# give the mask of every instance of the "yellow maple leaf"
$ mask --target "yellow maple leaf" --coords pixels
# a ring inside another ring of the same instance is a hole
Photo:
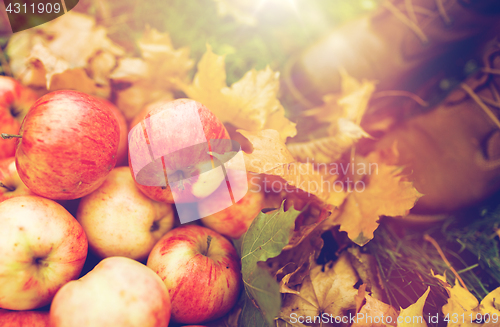
[[[368,165],[364,163],[368,168],[363,170],[368,174],[365,178],[360,180],[362,187],[354,189],[347,198],[343,206],[343,211],[336,219],[341,231],[346,231],[351,240],[361,246],[365,244],[373,238],[373,232],[378,228],[380,216],[405,216],[422,195],[414,188],[412,183],[404,180],[403,176],[400,173],[402,169],[401,167],[387,165],[380,161],[378,153],[373,153],[367,157]]]
[[[358,293],[356,298],[357,302],[356,318],[355,322],[350,327],[381,327],[396,326],[398,315],[394,307],[379,300],[374,298],[365,292],[366,287],[365,283],[358,289]]]
[[[172,44],[170,37],[167,33],[160,33],[155,29],[147,26],[143,35],[138,41],[138,46],[141,52],[142,57],[149,68],[147,77],[151,85],[156,87],[170,90],[175,88],[175,81],[180,80],[182,81],[187,79],[188,75],[194,64],[193,60],[189,58],[189,48],[185,47],[175,49]]]
[[[338,131],[335,135],[313,140],[308,142],[303,142],[291,143],[287,145],[290,152],[299,162],[307,162],[313,160],[317,163],[330,163],[339,160],[345,151],[351,148],[357,141],[363,137],[371,137],[360,126],[344,118],[340,118],[337,120],[338,126]]]
[[[283,165],[294,162],[294,158],[290,154],[285,145],[280,139],[279,133],[275,130],[271,129],[267,130],[262,130],[258,132],[253,132],[239,129],[237,131],[250,141],[253,148],[253,151],[249,154],[244,152],[245,163],[247,170],[251,172],[260,174],[265,173]]]
[[[500,325],[500,298],[500,287],[491,292],[479,303],[475,296],[473,295],[456,281],[454,286],[452,287],[446,282],[446,278],[442,275],[436,275],[432,272],[433,276],[441,281],[449,297],[446,304],[441,308],[445,318],[448,322],[447,327],[461,327],[496,326]],[[475,323],[476,318],[479,320],[484,317],[487,322],[481,324]]]
[[[121,110],[128,121],[132,120],[146,105],[164,99],[173,99],[172,91],[175,90],[179,81],[186,81],[189,72],[192,68],[194,64],[193,60],[189,58],[189,49],[185,47],[177,49],[173,47],[170,37],[167,33],[160,33],[155,29],[147,26],[141,38],[137,41],[137,45],[141,53],[141,58],[122,57],[119,61],[117,67],[113,71],[110,76],[114,83],[118,85],[128,85],[124,88],[118,88],[116,91],[116,104]]]
[[[447,327],[458,327],[473,326],[473,324],[468,317],[471,313],[474,317],[479,311],[479,301],[469,291],[462,287],[458,282],[452,287],[447,287],[446,289],[449,295],[449,298],[447,302],[442,308],[443,313],[448,320]]]
[[[376,81],[365,80],[359,81],[349,75],[345,70],[340,69],[341,81],[341,94],[328,94],[323,97],[323,105],[311,109],[304,112],[304,116],[310,116],[315,117],[317,121],[331,123],[330,131],[330,135],[334,135],[336,131],[338,118],[343,118],[347,119],[357,124],[359,124],[367,108],[370,99],[376,87]]]
[[[304,319],[315,319],[306,324],[309,326],[323,326],[325,322],[320,319],[325,319],[329,322],[335,323],[335,317],[347,316],[347,311],[352,310],[356,308],[355,298],[358,292],[354,286],[358,281],[358,277],[355,271],[352,267],[346,254],[344,252],[337,260],[324,266],[313,264],[310,270],[310,274],[306,277],[297,292],[289,289],[285,289],[286,295],[283,302],[280,318],[294,325],[300,316]]]
[[[401,309],[400,313],[397,319],[397,327],[427,327],[426,319],[423,316],[423,308],[428,295],[430,291],[430,287],[428,287],[426,291],[417,301],[417,302],[404,309]]]
[[[480,304],[481,316],[486,322],[482,325],[487,326],[496,326],[500,325],[500,287],[494,290],[484,297]]]
[[[342,84],[341,94],[332,94],[326,95],[323,99],[324,103],[321,107],[314,108],[304,112],[304,116],[311,116],[316,118],[320,122],[326,122],[330,124],[328,131],[329,136],[306,142],[296,143],[292,143],[288,145],[291,152],[297,160],[303,162],[312,160],[314,158],[315,162],[322,163],[329,163],[338,160],[344,152],[352,147],[357,141],[363,137],[371,137],[359,125],[368,105],[368,102],[375,88],[375,82],[364,80],[360,82],[347,74],[344,70],[341,70]]]
[[[284,141],[288,138],[296,135],[295,124],[289,121],[285,116],[285,110],[277,98],[279,87],[279,73],[273,71],[268,67],[260,71],[252,70],[248,72],[238,81],[228,88],[226,84],[226,76],[224,64],[224,56],[218,56],[212,52],[211,47],[207,44],[207,50],[198,64],[198,70],[191,85],[178,81],[179,87],[191,98],[202,103],[208,108],[224,123],[230,123],[237,128],[255,132],[265,129],[274,129],[280,132],[280,138]]]
[[[274,130],[264,130],[256,132],[251,132],[243,130],[238,130],[250,143],[253,149],[252,153],[244,153],[245,162],[246,168],[249,172],[279,177],[281,182],[280,190],[293,191],[298,189],[315,196],[326,204],[330,204],[336,207],[340,206],[343,202],[347,194],[345,193],[343,188],[334,188],[338,175],[330,175],[325,171],[320,171],[311,163],[302,163],[296,162],[281,139],[278,132]]]

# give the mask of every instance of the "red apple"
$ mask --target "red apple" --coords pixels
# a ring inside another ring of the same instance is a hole
[[[5,327],[23,327],[27,326],[32,327],[49,327],[49,311],[15,311],[0,309],[0,326]]]
[[[0,133],[15,134],[19,133],[20,125],[31,106],[36,100],[38,98],[35,92],[28,88],[23,86],[11,77],[0,76]],[[5,158],[14,156],[15,152],[16,141],[13,139],[8,140],[0,140],[0,158]]]
[[[162,202],[177,203],[194,202],[211,194],[225,178],[223,170],[219,167],[215,167],[210,152],[217,148],[217,152],[231,150],[229,136],[223,124],[203,105],[195,101],[187,99],[179,99],[158,106],[151,110],[139,124],[133,127],[129,133],[129,165],[133,176],[139,188],[148,196],[154,200]]]
[[[60,287],[72,279],[78,277],[86,258],[88,243],[83,229],[79,224],[62,206],[51,200],[36,196],[19,196],[0,202],[0,307],[5,309],[18,310],[28,310],[38,308],[48,304]]]
[[[147,114],[155,108],[166,104],[173,101],[171,98],[165,98],[165,99],[154,102],[150,104],[149,104],[140,111],[133,119],[130,124],[129,131],[135,126],[140,123],[140,121],[146,118]]]
[[[265,196],[259,184],[250,183],[250,187],[247,187],[248,182],[257,177],[249,174],[247,178],[246,172],[241,172],[241,174],[230,174],[233,178],[231,182],[231,191],[236,188],[248,190],[240,200],[233,204],[231,199],[225,205],[227,189],[223,184],[213,193],[198,203],[198,208],[202,223],[207,227],[223,235],[236,239],[240,238],[247,230],[254,219],[264,207]],[[225,209],[220,210],[221,207]]]
[[[120,130],[120,139],[116,157],[117,157],[116,166],[122,165],[126,165],[127,154],[128,146],[127,141],[127,136],[128,132],[127,123],[124,116],[120,110],[116,106],[110,102],[104,99],[100,99],[113,113],[118,123]]]
[[[23,195],[34,195],[26,186],[22,181],[19,176],[17,172],[15,161],[15,157],[9,157],[11,158],[1,159],[0,162],[0,202],[1,202],[12,197]]]
[[[121,326],[132,327],[167,327],[170,319],[170,301],[167,289],[158,276],[150,269],[141,263],[125,257],[111,257],[103,260],[96,265],[94,269],[77,281],[72,281],[63,286],[56,295],[51,305],[50,312],[50,322],[52,327],[117,327]]]
[[[207,228],[195,225],[185,225],[168,232],[155,246],[149,256],[147,265],[159,275],[167,287],[172,303],[172,319],[180,323],[196,324],[215,319],[224,315],[236,304],[241,286],[240,260],[233,245],[223,236]]]
[[[128,167],[119,167],[112,170],[102,185],[95,191],[81,199],[76,216],[86,233],[90,248],[101,257],[123,256],[138,260],[146,259],[152,248],[165,233],[172,229],[174,222],[174,210],[171,204],[157,202],[147,197],[136,187]]]
[[[22,180],[30,190],[39,195],[53,199],[76,199],[88,194],[98,188],[115,165],[120,133],[119,125],[110,109],[99,100],[82,92],[62,90],[47,94],[37,100],[23,121],[20,132],[23,137],[19,139],[16,154],[16,163],[19,174]]]

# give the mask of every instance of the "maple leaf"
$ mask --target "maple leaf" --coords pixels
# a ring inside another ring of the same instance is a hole
[[[302,284],[297,291],[289,290],[285,296],[283,305],[280,315],[280,319],[293,324],[293,317],[314,318],[324,314],[330,316],[344,316],[348,310],[352,310],[356,308],[355,298],[358,292],[354,286],[359,280],[347,257],[346,252],[335,261],[324,266],[315,264],[310,268],[310,273],[304,280]],[[309,326],[321,326],[321,321],[317,320],[307,324]]]
[[[462,287],[459,283],[455,283],[455,284],[452,288],[448,286],[446,289],[449,295],[449,298],[446,304],[442,308],[442,313],[450,318],[447,327],[455,327],[476,326],[471,321],[467,321],[468,316],[471,314],[474,316],[480,312],[479,307],[479,303],[477,299],[469,291]],[[461,317],[462,314],[464,314],[464,320],[460,319],[455,321],[453,318],[454,316]]]
[[[207,50],[198,64],[198,70],[191,85],[178,80],[178,85],[186,94],[190,98],[202,103],[208,108],[224,123],[230,123],[236,127],[254,132],[266,129],[274,129],[278,131],[283,141],[296,135],[295,124],[289,121],[285,116],[285,110],[277,98],[279,87],[279,73],[273,71],[268,67],[262,71],[250,70],[238,81],[228,88],[226,84],[226,74],[224,64],[224,56],[218,56],[212,52],[211,47],[207,44]]]
[[[120,59],[116,68],[110,76],[114,83],[118,85],[128,85],[128,87],[116,90],[116,100],[117,106],[121,109],[125,117],[129,122],[134,117],[148,104],[164,99],[173,99],[172,91],[176,89],[177,83],[180,81],[185,82],[189,72],[194,64],[193,60],[189,58],[189,49],[185,47],[177,49],[173,47],[170,37],[167,33],[160,33],[155,29],[147,26],[141,38],[137,41],[137,45],[141,53],[141,58],[136,58],[124,57]]]
[[[253,132],[244,130],[237,130],[237,132],[244,136],[250,143],[252,147],[252,153],[244,153],[245,164],[248,171],[256,173],[265,173],[273,169],[295,161],[287,149],[286,145],[280,140],[279,133],[275,130],[270,129],[257,132]]]
[[[91,17],[72,11],[38,27],[14,34],[5,50],[11,59],[10,64],[14,76],[24,84],[32,87],[52,91],[60,89],[75,89],[87,93],[104,97],[108,97],[110,93],[110,87],[108,75],[115,66],[119,56],[124,55],[124,50],[115,44],[107,37],[105,28],[96,25],[95,20]]]
[[[327,207],[321,210],[320,215],[314,223],[300,226],[300,228],[294,230],[289,242],[278,256],[267,260],[266,263],[269,267],[270,271],[280,280],[280,286],[282,289],[292,287],[302,283],[304,277],[308,275],[310,267],[317,258],[323,246],[323,241],[321,234],[334,226],[334,216],[337,212]]]
[[[442,311],[445,317],[448,321],[447,327],[466,327],[489,326],[496,326],[499,322],[497,318],[495,322],[492,317],[500,317],[500,302],[496,299],[500,298],[500,287],[491,292],[479,303],[475,296],[471,294],[468,290],[463,287],[456,281],[453,287],[446,282],[446,278],[442,275],[436,275],[432,272],[431,272],[434,277],[441,281],[441,283],[447,292],[449,297],[447,303],[442,307]],[[490,318],[488,323],[480,324],[475,323],[476,318],[482,318],[488,317]]]
[[[341,81],[341,94],[328,94],[323,97],[323,105],[308,110],[303,113],[304,116],[314,117],[320,122],[328,122],[334,125],[339,118],[345,118],[358,124],[366,111],[370,98],[375,90],[376,82],[368,80],[359,81],[349,75],[344,69],[340,69]]]
[[[341,94],[332,94],[326,95],[323,99],[324,103],[322,106],[305,111],[302,115],[315,117],[320,122],[326,122],[330,123],[328,130],[329,136],[306,142],[288,144],[290,151],[298,161],[305,162],[313,159],[318,163],[330,163],[340,159],[343,153],[351,148],[357,141],[363,137],[372,137],[363,130],[359,124],[367,108],[369,100],[375,88],[375,82],[364,80],[360,82],[350,76],[343,70],[341,70],[342,86]]]
[[[356,301],[357,303],[356,318],[355,322],[350,327],[379,327],[396,326],[398,314],[393,307],[379,300],[374,298],[365,292],[366,288],[366,284],[362,284],[358,290]]]
[[[317,170],[312,163],[303,163],[295,162],[293,157],[289,152],[277,131],[271,130],[264,130],[256,132],[251,132],[242,130],[238,130],[249,142],[254,150],[250,153],[244,153],[246,169],[250,172],[272,176],[279,177],[282,184],[282,189],[289,191],[293,191],[297,189],[313,195],[326,204],[330,204],[336,207],[340,206],[347,195],[343,190],[337,190],[333,187],[338,175],[329,175],[328,172],[322,172]]]
[[[344,118],[340,118],[336,121],[338,125],[337,129],[338,131],[335,135],[321,138],[306,142],[289,143],[287,146],[290,152],[298,162],[308,162],[313,158],[316,163],[330,163],[339,160],[344,152],[351,148],[357,141],[363,137],[371,137],[360,126]]]
[[[414,188],[412,183],[404,180],[404,176],[401,175],[402,168],[388,165],[380,161],[380,155],[376,152],[367,157],[369,164],[366,170],[369,174],[365,179],[361,181],[364,188],[360,191],[354,191],[349,194],[343,206],[343,212],[336,219],[341,231],[346,231],[350,239],[357,244],[361,246],[365,244],[373,238],[373,232],[378,228],[380,216],[392,216],[394,217],[407,215],[416,202],[422,195]],[[371,171],[372,164],[376,164],[376,171]]]
[[[401,309],[400,313],[397,319],[397,327],[428,327],[425,319],[423,316],[423,308],[428,295],[430,291],[430,287],[428,287],[426,291],[417,301],[417,302],[404,309]]]
[[[193,60],[189,58],[189,48],[185,47],[174,49],[170,37],[167,33],[160,33],[155,29],[147,26],[142,38],[138,40],[137,44],[141,52],[142,57],[149,67],[148,75],[148,79],[151,85],[155,85],[160,88],[167,89],[175,89],[175,81],[181,80],[182,81],[186,80],[189,72],[192,68],[194,64]]]

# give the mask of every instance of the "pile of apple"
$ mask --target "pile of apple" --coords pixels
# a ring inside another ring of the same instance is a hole
[[[196,201],[201,206],[210,207],[224,183],[213,176],[207,182],[196,172],[206,166],[206,153],[181,150],[191,144],[196,124],[200,124],[207,139],[229,139],[229,135],[223,124],[202,104],[186,99],[158,103],[143,110],[130,125],[131,133],[120,111],[112,103],[80,92],[61,90],[37,98],[36,94],[11,78],[0,77],[0,168],[0,326],[142,326],[166,326],[172,321],[182,324],[198,324],[214,320],[226,314],[236,304],[242,288],[240,260],[230,238],[240,238],[263,206],[264,197],[261,192],[250,191],[236,204],[202,219],[205,228],[197,222],[177,227],[174,200],[182,202]],[[140,153],[129,153],[128,160],[147,160],[151,150],[172,154],[163,156],[161,162],[151,163],[147,181],[138,183],[138,173],[126,166],[113,168],[126,163],[128,145]],[[101,261],[89,272],[81,273],[89,251]],[[171,183],[159,182],[167,174],[194,177],[189,179],[169,179]],[[163,142],[152,132],[144,133],[150,131],[168,131],[170,136]],[[73,215],[67,206],[76,202],[78,206]],[[50,306],[50,312],[32,310]],[[198,114],[195,120],[189,113],[189,109]]]

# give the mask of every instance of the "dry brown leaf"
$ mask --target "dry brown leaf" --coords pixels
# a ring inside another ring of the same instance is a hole
[[[175,49],[172,44],[170,37],[167,33],[161,33],[150,27],[146,27],[145,31],[137,43],[138,47],[141,52],[141,58],[135,58],[125,57],[120,59],[117,66],[113,71],[110,77],[115,85],[127,85],[123,88],[117,88],[115,96],[117,105],[121,110],[128,121],[132,120],[146,105],[165,98],[173,98],[172,91],[176,89],[176,85],[181,82],[186,82],[188,74],[193,66],[193,60],[189,58],[189,48],[183,48]]]
[[[116,97],[115,102],[117,106],[121,111],[128,122],[129,122],[141,112],[147,105],[161,100],[174,99],[173,93],[172,92],[160,89],[152,89],[147,82],[143,83],[142,81],[134,84],[132,86],[119,91]]]
[[[94,57],[89,60],[88,69],[89,76],[99,85],[107,85],[109,82],[109,77],[111,73],[116,67],[116,57],[108,52],[102,51],[97,53]]]
[[[24,84],[32,87],[45,89],[49,91],[61,89],[75,89],[87,93],[104,97],[108,97],[110,93],[109,74],[116,65],[117,58],[125,53],[123,49],[113,43],[106,35],[106,30],[102,27],[96,25],[95,20],[91,17],[72,11],[52,21],[32,29],[16,33],[10,40],[6,51],[11,59],[10,64],[13,74]]]
[[[275,274],[284,289],[297,285],[302,283],[304,277],[308,275],[310,267],[316,260],[323,246],[323,241],[321,234],[334,226],[334,216],[337,211],[327,207],[323,208],[316,222],[308,225],[304,225],[295,230],[290,239],[288,245],[285,246],[280,254],[276,257],[266,261],[271,273]]]
[[[404,309],[401,309],[400,313],[397,319],[397,327],[427,327],[426,319],[423,315],[423,308],[428,295],[430,291],[430,287],[428,287],[426,291],[417,301],[417,302]]]
[[[366,288],[370,293],[373,298],[380,301],[384,298],[384,292],[381,285],[382,285],[380,274],[376,260],[373,256],[367,253],[362,253],[359,247],[351,247],[347,250],[351,264],[356,271],[358,275],[363,282]]]
[[[147,77],[151,85],[160,88],[170,90],[175,89],[174,81],[185,81],[194,64],[193,60],[189,58],[189,48],[185,47],[174,50],[170,37],[167,33],[161,33],[154,29],[148,26],[145,31],[141,39],[138,40],[138,46],[141,52],[142,57],[149,67],[149,73]]]
[[[360,181],[364,189],[355,189],[350,193],[344,204],[343,211],[339,216],[336,221],[340,226],[340,231],[346,231],[350,239],[357,244],[361,246],[365,244],[373,238],[373,232],[378,228],[380,216],[405,216],[422,195],[414,188],[412,183],[404,180],[404,176],[400,175],[401,167],[387,165],[381,162],[377,153],[373,153],[366,158],[370,164],[364,165],[369,175]]]
[[[294,325],[294,317],[312,318],[317,317],[321,318],[326,317],[330,321],[330,315],[334,318],[345,316],[348,310],[354,310],[356,307],[355,298],[358,292],[353,286],[358,282],[358,278],[345,253],[338,258],[336,262],[332,262],[324,266],[318,265],[314,265],[298,290],[298,294],[286,294],[283,303],[280,318]],[[320,319],[315,322],[307,323],[308,326],[333,326],[334,324],[326,323],[322,323]]]
[[[278,131],[282,141],[286,141],[287,137],[292,137],[296,135],[295,124],[289,121],[285,116],[285,111],[277,97],[279,86],[279,73],[273,71],[268,67],[260,71],[252,70],[247,73],[230,87],[226,87],[226,74],[224,64],[224,56],[218,56],[212,52],[211,47],[207,45],[207,51],[203,56],[198,64],[198,70],[192,83],[188,84],[178,81],[179,87],[185,92],[188,97],[200,102],[207,106],[223,123],[230,123],[236,127],[254,132],[266,129],[274,129]]]

